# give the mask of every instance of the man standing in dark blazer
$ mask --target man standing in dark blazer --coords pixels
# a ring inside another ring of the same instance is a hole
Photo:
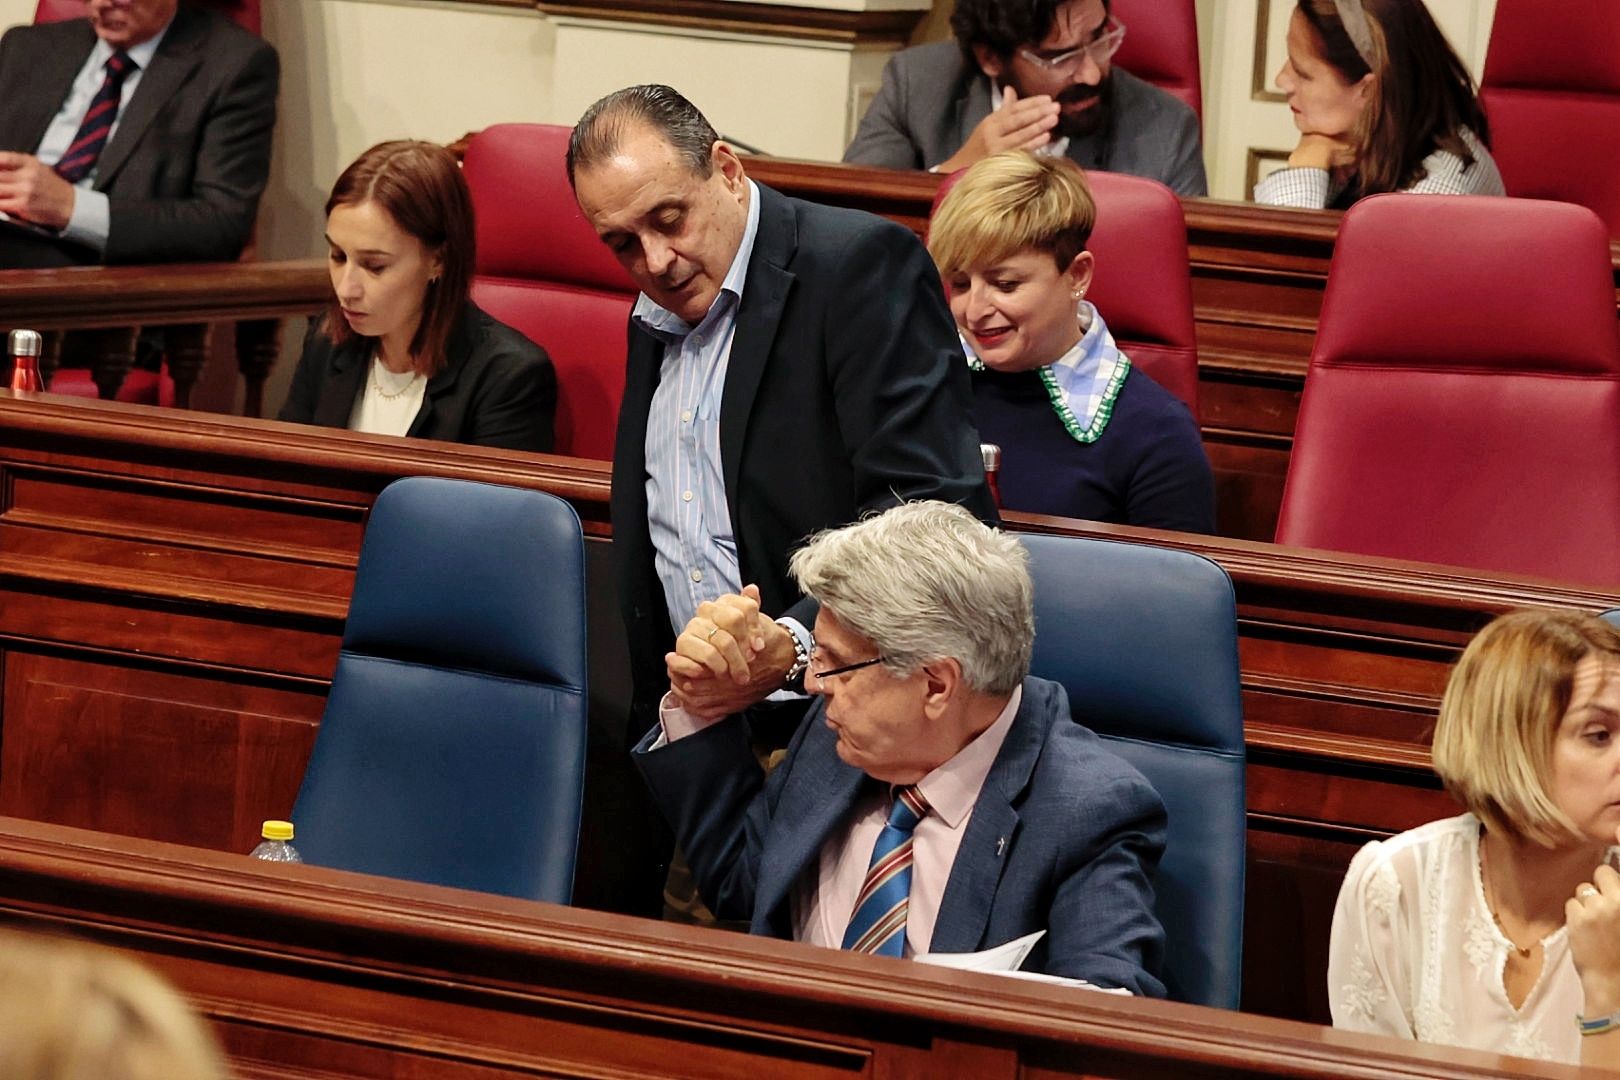
[[[11,28],[0,41],[0,210],[17,221],[0,222],[0,266],[20,267],[86,264],[227,260],[236,258],[251,235],[259,198],[266,185],[279,79],[278,59],[272,46],[218,14],[179,5],[179,0],[87,0],[87,19]]]
[[[1165,809],[1147,780],[1074,719],[1063,687],[1027,675],[1035,629],[1027,554],[1016,538],[987,527],[956,505],[919,501],[818,536],[791,558],[795,579],[821,602],[807,687],[818,696],[778,767],[767,777],[755,761],[738,717],[702,721],[669,701],[634,756],[685,851],[702,894],[720,915],[746,919],[753,933],[895,957],[985,950],[1043,931],[1022,967],[1159,997],[1163,933],[1154,912],[1151,880],[1164,846]],[[702,664],[736,648],[736,622],[722,614],[681,634],[679,655]]]
[[[958,339],[934,268],[914,234],[876,216],[788,199],[747,179],[741,160],[690,102],[666,86],[640,86],[618,92],[591,106],[574,130],[567,164],[582,213],[643,290],[630,317],[627,377],[614,456],[611,517],[634,684],[630,731],[637,735],[655,721],[677,630],[723,596],[750,595],[778,622],[765,621],[736,677],[694,676],[678,685],[694,709],[712,715],[736,713],[796,684],[809,660],[814,609],[787,575],[788,552],[808,535],[911,497],[960,502],[987,519],[995,513],[984,478]],[[804,712],[804,698],[780,704],[772,721],[778,742]]]

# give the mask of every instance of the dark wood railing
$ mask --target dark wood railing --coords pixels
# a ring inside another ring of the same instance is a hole
[[[46,347],[41,366],[47,377],[66,359],[72,365],[89,367],[101,397],[112,398],[135,362],[137,338],[143,328],[164,328],[164,355],[175,383],[176,404],[189,408],[193,387],[213,349],[217,325],[234,322],[234,353],[246,387],[244,412],[251,416],[263,415],[263,385],[280,352],[282,317],[314,312],[330,300],[330,284],[322,259],[300,261],[77,268],[41,271],[0,270],[0,334],[19,327],[45,331]],[[78,354],[63,356],[64,341]],[[84,331],[69,338],[67,330]]]
[[[635,1077],[817,1080],[970,1077],[984,1080],[1330,1078],[1464,1080],[1576,1080],[1577,1069],[1161,1001],[1125,998],[723,932],[242,857],[0,817],[0,912],[9,924],[74,932],[126,950],[170,977],[216,1027],[241,1078],[433,1077],[437,1080]]]

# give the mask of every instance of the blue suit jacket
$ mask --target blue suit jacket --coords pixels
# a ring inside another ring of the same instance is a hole
[[[1025,679],[1021,704],[972,812],[937,915],[931,950],[962,953],[993,947],[1038,930],[1048,931],[1024,967],[1161,997],[1165,989],[1157,976],[1164,937],[1154,913],[1151,879],[1164,845],[1165,812],[1158,794],[1132,766],[1105,748],[1094,733],[1073,721],[1063,687],[1034,677]],[[783,762],[766,778],[751,750],[745,722],[737,715],[657,750],[649,749],[661,732],[656,726],[635,748],[634,757],[681,844],[705,900],[721,918],[749,918],[752,933],[792,938],[792,890],[804,873],[817,873],[820,848],[840,830],[869,777],[839,759],[819,700],[799,728]]]

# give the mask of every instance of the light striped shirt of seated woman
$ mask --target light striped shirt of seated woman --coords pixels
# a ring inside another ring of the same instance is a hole
[[[1301,137],[1285,168],[1269,175],[1254,189],[1255,202],[1276,206],[1343,209],[1367,195],[1392,193],[1505,195],[1504,184],[1488,149],[1489,130],[1470,75],[1421,0],[1298,0],[1287,34],[1288,58],[1274,80],[1286,96]]]
[[[1612,867],[1620,821],[1620,631],[1594,616],[1571,611],[1535,610],[1502,615],[1474,637],[1452,673],[1442,702],[1432,748],[1434,769],[1467,812],[1365,846],[1350,864],[1333,917],[1328,972],[1330,1007],[1337,1027],[1569,1063],[1620,1067],[1620,876]]]

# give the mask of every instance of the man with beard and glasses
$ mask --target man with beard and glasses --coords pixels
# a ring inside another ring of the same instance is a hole
[[[1183,101],[1110,64],[1127,31],[1102,0],[958,0],[950,21],[956,40],[914,47],[896,54],[885,68],[882,84],[843,159],[849,163],[953,173],[1001,150],[1016,148],[1067,156],[1083,167],[1132,174],[1158,180],[1184,196],[1207,194],[1198,118]]]

